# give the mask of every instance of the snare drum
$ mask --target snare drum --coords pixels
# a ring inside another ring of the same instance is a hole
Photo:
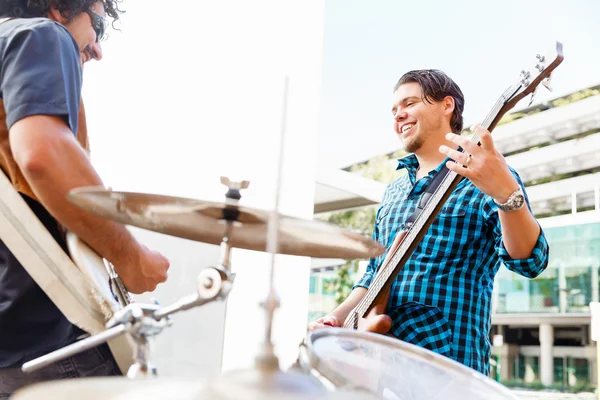
[[[482,374],[455,361],[430,351],[387,336],[339,328],[326,328],[312,332],[301,350],[299,361],[300,367],[319,378],[323,382],[342,389],[365,390],[385,399],[418,400],[433,400],[437,399],[450,400],[488,400],[519,399],[510,390]]]

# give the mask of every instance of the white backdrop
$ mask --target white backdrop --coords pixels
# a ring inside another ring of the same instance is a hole
[[[183,1],[130,0],[124,2],[125,14],[117,32],[111,30],[109,40],[103,44],[104,60],[86,65],[84,91],[92,149],[92,160],[107,185],[116,190],[147,192],[221,201],[226,190],[219,182],[220,175],[251,181],[250,188],[243,193],[242,205],[267,209],[274,207],[277,162],[281,125],[284,75],[290,78],[289,103],[280,212],[309,219],[312,215],[316,162],[322,49],[323,1],[300,2],[284,1]],[[223,304],[214,304],[175,316],[174,325],[157,340],[155,358],[162,375],[204,375],[251,366],[264,330],[264,320],[258,304],[266,295],[269,257],[264,253],[234,250],[233,268],[237,278],[227,306],[227,316]],[[297,346],[306,329],[309,258],[287,256],[278,258],[277,287],[283,304],[276,317],[275,342],[283,365],[291,363],[297,355]],[[133,229],[142,241],[163,252],[172,262],[169,281],[139,300],[156,297],[165,305],[193,291],[196,276],[200,268],[218,263],[218,247]]]

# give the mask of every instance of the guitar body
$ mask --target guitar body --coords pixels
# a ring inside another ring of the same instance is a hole
[[[118,278],[109,264],[92,249],[72,232],[67,232],[66,238],[68,250],[73,261],[83,275],[89,287],[90,295],[99,305],[105,315],[111,315],[121,309],[132,301],[124,287],[114,280]],[[122,373],[126,375],[130,366],[134,363],[134,343],[128,334],[117,337],[107,343]]]

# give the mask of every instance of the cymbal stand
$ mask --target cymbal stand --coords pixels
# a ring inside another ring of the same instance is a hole
[[[226,177],[221,177],[221,182],[229,188],[225,195],[227,204],[233,207],[224,207],[222,218],[226,221],[226,228],[221,244],[221,253],[219,265],[215,267],[209,267],[201,270],[197,278],[196,293],[191,294],[184,297],[172,305],[162,308],[155,304],[131,303],[115,313],[111,319],[106,323],[107,330],[25,363],[22,367],[23,372],[32,372],[58,361],[79,353],[111,340],[123,334],[129,334],[136,344],[134,355],[134,363],[128,370],[127,377],[132,379],[157,376],[157,370],[150,361],[150,344],[149,339],[161,333],[163,329],[172,324],[170,315],[215,301],[225,300],[231,290],[235,276],[230,270],[232,248],[229,242],[233,223],[239,218],[239,212],[235,206],[241,197],[240,190],[249,187],[249,181],[234,182]]]
[[[209,267],[200,271],[197,280],[197,292],[186,296],[170,306],[161,308],[155,304],[132,303],[115,313],[111,319],[106,323],[107,330],[35,359],[23,364],[22,370],[27,373],[32,372],[58,361],[87,350],[124,334],[129,334],[136,344],[134,357],[136,362],[128,369],[127,377],[132,379],[157,376],[157,371],[150,361],[150,344],[149,339],[161,333],[163,329],[171,325],[171,315],[186,310],[212,302],[224,300],[232,289],[234,275],[229,272],[231,248],[228,244],[229,229],[227,229],[221,247],[222,251],[220,265],[216,267]]]
[[[283,162],[283,156],[285,145],[285,134],[287,119],[287,109],[289,85],[288,78],[286,75],[284,83],[283,103],[282,112],[280,141],[279,146],[275,200],[275,206],[269,217],[267,235],[267,252],[270,253],[271,259],[269,267],[269,290],[266,299],[260,304],[265,311],[266,328],[264,335],[264,341],[260,349],[259,353],[255,358],[256,367],[263,372],[270,373],[280,371],[279,360],[274,351],[274,346],[272,340],[272,328],[275,311],[280,307],[280,301],[276,290],[274,281],[275,275],[275,257],[278,252],[279,240],[278,236],[279,220],[279,201],[281,189]]]

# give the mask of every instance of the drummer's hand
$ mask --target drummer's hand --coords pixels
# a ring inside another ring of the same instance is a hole
[[[310,332],[314,331],[314,330],[323,328],[332,327],[339,327],[342,325],[341,324],[336,317],[330,315],[326,315],[326,316],[320,318],[314,321],[310,322],[308,328]]]
[[[120,277],[128,291],[135,294],[140,294],[149,291],[153,291],[159,283],[167,281],[167,271],[170,266],[169,260],[160,253],[149,249],[145,246],[140,244],[138,251],[131,255],[130,259],[125,262],[118,265],[114,264],[115,270]]]

